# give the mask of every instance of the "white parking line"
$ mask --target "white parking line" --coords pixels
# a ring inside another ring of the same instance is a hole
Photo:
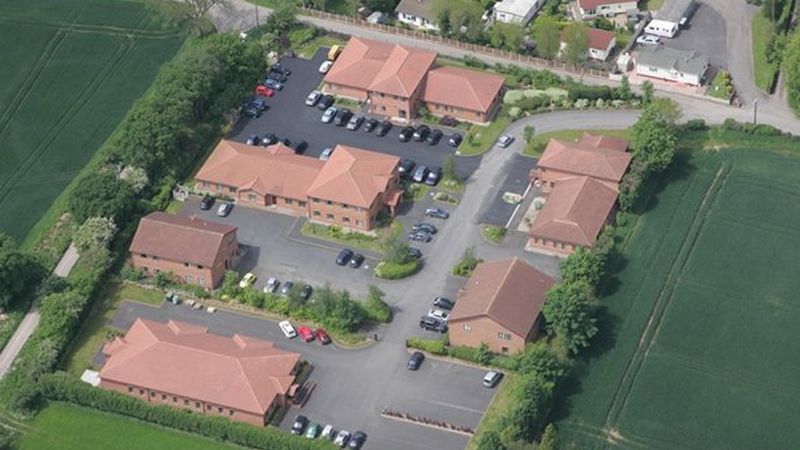
[[[442,402],[434,401],[430,401],[430,403],[436,404],[442,406],[444,406],[469,412],[481,415],[485,414],[484,413],[484,411],[474,409]]]

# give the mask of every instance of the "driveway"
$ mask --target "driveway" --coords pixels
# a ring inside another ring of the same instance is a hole
[[[702,3],[698,3],[694,12],[689,21],[688,26],[684,28],[672,39],[662,38],[661,42],[667,47],[684,51],[695,51],[708,57],[711,65],[719,68],[728,69],[728,54],[726,20],[721,14],[709,6]]]
[[[529,173],[536,165],[537,159],[524,156],[515,152],[507,161],[502,171],[503,175],[497,184],[493,186],[482,209],[480,221],[484,224],[505,227],[518,207],[504,201],[503,194],[507,192],[524,195],[530,183],[529,178]]]

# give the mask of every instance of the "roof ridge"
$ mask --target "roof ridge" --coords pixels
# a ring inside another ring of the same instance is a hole
[[[219,232],[207,229],[201,228],[192,227],[184,224],[161,222],[162,223],[184,229],[192,230],[205,233],[207,232],[212,234],[224,236],[236,230],[234,226],[211,222],[193,215],[191,216],[183,216],[163,213],[168,216],[179,217],[185,217],[191,221],[195,220],[199,220],[203,222],[230,228],[227,232]],[[142,220],[155,221],[147,216],[145,216]]]
[[[261,403],[260,399],[253,388],[253,384],[247,372],[242,365],[242,362],[240,358],[234,358],[239,369],[246,382],[247,387],[248,391],[252,396],[256,403],[259,407],[263,407]]]

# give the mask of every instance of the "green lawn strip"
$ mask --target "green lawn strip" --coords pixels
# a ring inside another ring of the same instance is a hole
[[[505,236],[507,232],[506,228],[499,226],[491,225],[487,225],[483,224],[485,225],[481,225],[481,233],[483,238],[488,242],[497,245],[501,243]]]
[[[329,48],[335,45],[345,46],[346,41],[340,38],[326,34],[322,34],[306,42],[293,45],[293,48],[296,54],[300,57],[308,59],[312,58],[321,47]]]
[[[530,142],[525,147],[523,151],[523,155],[535,157],[539,157],[550,139],[575,140],[581,137],[585,131],[592,134],[601,135],[606,135],[614,137],[628,139],[630,136],[630,129],[568,129],[536,134]]]
[[[77,450],[100,449],[131,450],[172,450],[176,449],[211,450],[234,449],[243,447],[227,445],[213,440],[125,417],[96,411],[63,403],[52,403],[39,413],[31,423],[32,430],[22,436],[17,450]]]
[[[394,220],[389,227],[379,229],[375,235],[358,232],[348,232],[336,227],[332,227],[307,221],[301,228],[301,233],[305,236],[316,238],[359,249],[380,253],[384,252],[384,238],[394,233],[398,233],[402,231],[402,224]]]
[[[645,0],[642,5],[641,10],[644,11],[650,11],[654,12],[659,10],[662,6],[664,2],[664,0]]]
[[[707,92],[707,95],[725,100],[729,100],[730,96],[728,92],[729,80],[728,76],[726,76],[724,71],[720,70],[717,73],[711,83]]]
[[[21,301],[11,305],[9,309],[3,311],[8,317],[0,323],[0,349],[4,348],[13,335],[17,327],[24,317],[30,306],[30,301]]]
[[[464,140],[457,150],[457,154],[463,156],[471,156],[483,154],[492,147],[500,134],[504,131],[511,121],[509,117],[501,112],[497,116],[494,121],[487,125],[472,125]]]
[[[516,377],[514,373],[507,372],[499,385],[491,403],[485,412],[473,436],[468,443],[465,450],[477,450],[477,444],[483,432],[488,429],[500,429],[495,425],[511,408],[511,403],[514,399],[511,392],[511,387]]]
[[[766,50],[768,42],[775,33],[773,25],[768,18],[764,17],[760,11],[753,16],[751,24],[752,38],[753,63],[755,83],[759,88],[765,91],[769,91],[772,87],[776,77],[778,69],[775,64],[770,64],[766,58]]]

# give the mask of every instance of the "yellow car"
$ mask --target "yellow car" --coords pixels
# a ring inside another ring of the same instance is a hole
[[[252,273],[248,273],[244,275],[239,284],[239,287],[243,289],[251,286],[256,281],[257,277]]]

